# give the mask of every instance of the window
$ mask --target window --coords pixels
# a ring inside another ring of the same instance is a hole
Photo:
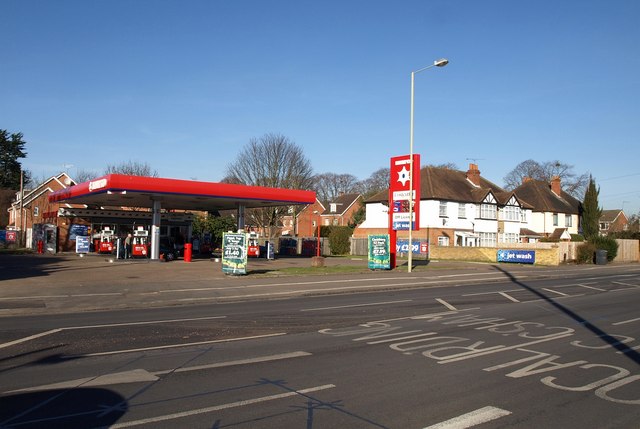
[[[492,204],[486,204],[482,203],[481,208],[480,217],[486,219],[496,219],[497,217],[497,206]]]
[[[442,217],[446,217],[447,215],[447,203],[442,201],[439,204],[439,216]]]
[[[519,241],[519,234],[515,233],[503,233],[502,236],[501,242],[504,243],[518,243]]]
[[[481,232],[479,233],[480,239],[480,246],[483,247],[496,247],[496,233],[491,233]]]
[[[37,207],[34,207],[33,212],[33,216],[35,217],[39,216],[39,207],[35,206]]]
[[[520,210],[520,208],[515,206],[505,206],[501,211],[501,216],[502,220],[509,221],[519,221],[521,217]]]
[[[443,236],[439,236],[438,239],[438,246],[449,246],[449,237]]]
[[[572,216],[570,215],[565,215],[565,227],[572,227]]]
[[[333,213],[337,212],[337,204],[335,203],[331,203],[330,206],[330,212]]]
[[[559,214],[555,213],[553,215],[553,226],[558,226],[558,215]]]
[[[462,203],[459,203],[458,206],[458,218],[462,219],[466,218],[466,205]]]

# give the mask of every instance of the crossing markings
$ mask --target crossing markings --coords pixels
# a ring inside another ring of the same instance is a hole
[[[423,429],[463,429],[472,427],[510,415],[512,412],[495,407],[488,406],[479,409],[442,422],[425,428]]]
[[[566,297],[571,296],[571,295],[561,292],[551,289],[547,288],[543,288],[541,289],[551,293],[555,293],[561,296],[565,296]]]
[[[584,284],[577,284],[577,286],[590,289],[599,291],[603,292],[607,292],[607,290],[605,289],[599,288],[592,286],[591,286]]]

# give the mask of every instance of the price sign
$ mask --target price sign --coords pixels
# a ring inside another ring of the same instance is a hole
[[[222,264],[223,273],[227,274],[242,275],[246,274],[247,258],[248,235],[244,233],[223,233]]]
[[[388,234],[383,235],[368,235],[368,265],[369,269],[390,269],[390,238]]]

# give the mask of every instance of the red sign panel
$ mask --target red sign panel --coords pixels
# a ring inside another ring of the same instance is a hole
[[[420,154],[413,154],[413,178],[411,181],[411,159],[410,155],[399,156],[391,158],[390,165],[390,204],[392,229],[397,230],[409,230],[409,222],[413,221],[412,230],[419,230],[420,198]],[[411,213],[410,205],[413,201],[413,213]]]

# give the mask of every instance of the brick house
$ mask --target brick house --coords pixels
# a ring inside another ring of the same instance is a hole
[[[628,218],[622,210],[618,209],[614,209],[612,210],[603,210],[601,216],[599,220],[599,231],[600,235],[606,235],[610,233],[616,232],[620,232],[628,230],[629,225]]]
[[[325,209],[321,216],[322,225],[327,226],[331,225],[336,226],[349,226],[355,213],[359,210],[363,202],[362,196],[357,193],[345,193],[347,194],[342,194],[335,199],[325,204]]]
[[[63,172],[46,180],[42,183],[32,190],[26,191],[22,197],[19,191],[8,209],[9,215],[8,228],[20,231],[25,231],[25,246],[30,248],[34,246],[32,233],[34,229],[34,225],[51,225],[55,230],[59,227],[68,230],[69,226],[66,222],[59,222],[58,213],[58,208],[64,208],[85,207],[82,205],[75,205],[63,203],[50,203],[48,199],[49,194],[55,191],[65,189],[76,184],[67,173]],[[63,248],[63,250],[71,250],[69,249]]]

